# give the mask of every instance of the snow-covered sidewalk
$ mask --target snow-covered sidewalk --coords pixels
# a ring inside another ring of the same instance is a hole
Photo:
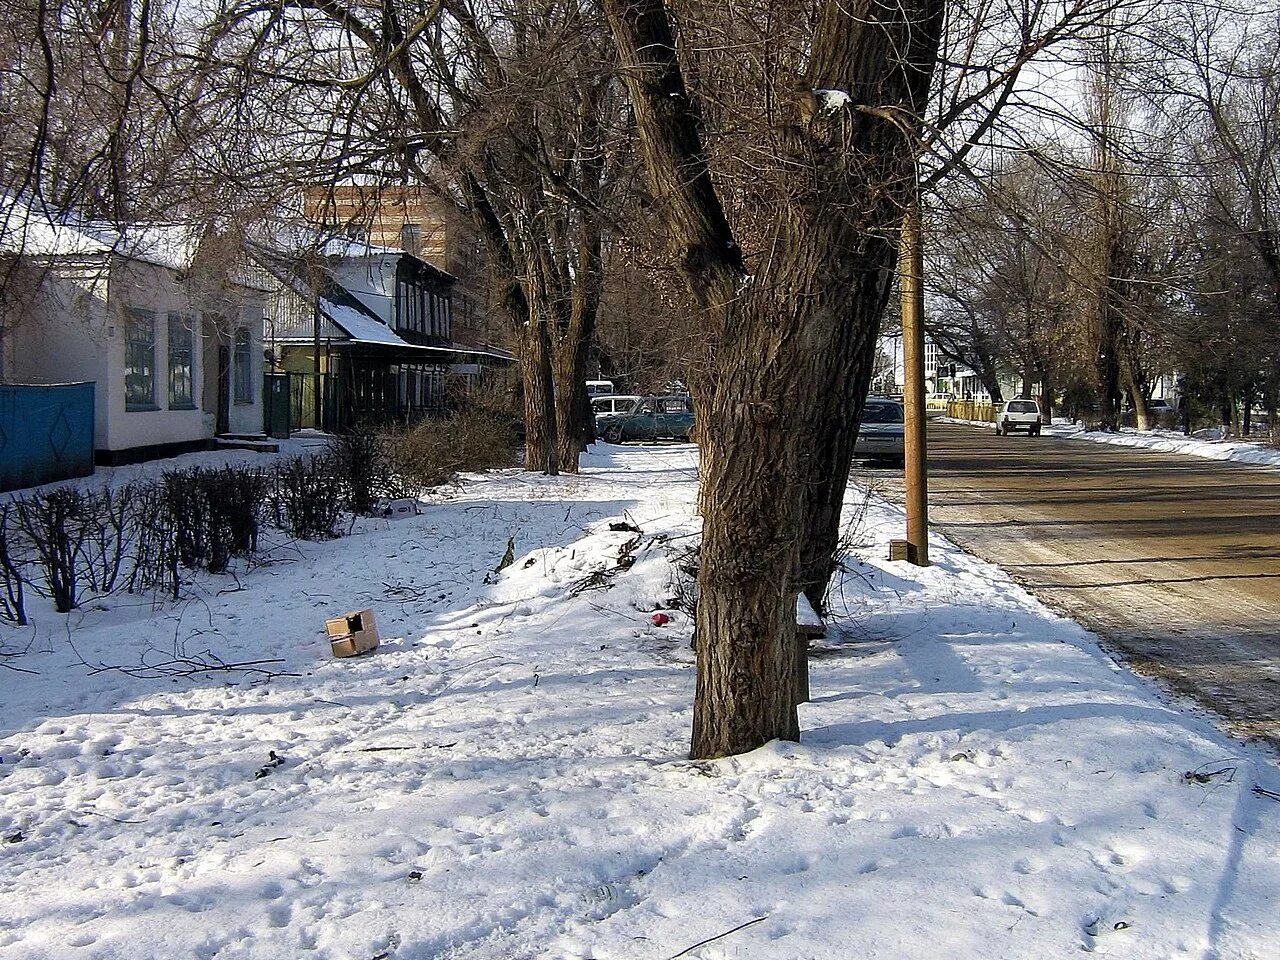
[[[1131,428],[1124,428],[1118,433],[1087,430],[1081,425],[1057,418],[1054,423],[1043,428],[1044,435],[1065,439],[1080,440],[1225,461],[1231,461],[1261,466],[1280,467],[1280,449],[1263,443],[1221,437],[1217,430],[1202,430],[1189,437],[1178,431],[1159,429],[1141,431]],[[939,417],[944,422],[980,426],[990,428],[991,423],[946,417]]]
[[[1081,628],[1048,612],[996,569],[937,539],[930,569],[881,560],[902,516],[886,503],[851,503],[861,545],[836,590],[840,632],[812,657],[813,702],[800,708],[804,740],[709,764],[685,761],[694,688],[687,618],[657,628],[650,614],[674,595],[672,561],[696,534],[694,448],[600,448],[579,477],[541,478],[513,472],[472,479],[405,521],[364,521],[353,535],[327,544],[278,544],[265,565],[201,581],[198,596],[179,604],[108,602],[65,618],[42,612],[32,629],[0,628],[6,646],[32,649],[0,672],[0,928],[4,960],[64,958],[395,958],[924,958],[1053,958],[1088,950],[1123,957],[1271,958],[1280,939],[1280,803],[1264,792],[1280,790],[1270,755],[1234,743],[1115,664]],[[249,674],[144,679],[84,663],[129,667],[176,650],[238,660],[280,658],[269,680]],[[364,605],[376,609],[384,645],[356,661],[329,658],[322,619]],[[512,537],[516,563],[492,575]],[[625,516],[642,534],[608,528]]]

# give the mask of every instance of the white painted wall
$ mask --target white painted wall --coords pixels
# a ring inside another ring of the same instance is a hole
[[[5,376],[8,382],[42,384],[95,382],[95,448],[105,447],[110,402],[108,394],[109,326],[106,302],[108,288],[105,270],[100,267],[86,266],[79,269],[69,267],[58,271],[32,268],[24,279],[30,282],[30,294],[8,318]]]
[[[264,293],[241,288],[218,291],[216,296],[202,295],[180,282],[169,269],[123,258],[112,258],[109,268],[77,269],[65,264],[43,272],[40,279],[41,296],[31,299],[21,319],[6,333],[6,377],[12,382],[53,383],[95,381],[95,449],[117,451],[153,445],[206,440],[215,434],[215,418],[204,411],[205,379],[202,316],[207,310],[251,330],[253,402],[231,404],[229,427],[235,433],[256,433],[262,430],[263,317]],[[151,311],[155,317],[155,410],[126,409],[124,371],[127,310],[132,307]],[[169,312],[191,317],[194,322],[192,373],[194,409],[169,409]]]

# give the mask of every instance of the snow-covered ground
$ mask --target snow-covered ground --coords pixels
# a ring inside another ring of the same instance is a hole
[[[1159,429],[1141,431],[1131,428],[1124,428],[1118,433],[1086,430],[1083,426],[1057,417],[1054,423],[1044,427],[1044,434],[1060,438],[1110,444],[1219,460],[1241,462],[1255,465],[1280,467],[1280,448],[1261,443],[1222,437],[1219,429],[1199,430],[1189,437],[1178,431]],[[945,422],[977,425],[991,428],[991,423],[940,417]]]
[[[0,955],[7,960],[82,958],[342,958],[635,958],[1057,958],[1088,951],[1133,958],[1274,958],[1280,938],[1280,805],[1273,757],[1233,742],[1114,663],[1081,628],[1048,612],[996,569],[937,539],[928,570],[882,560],[903,518],[886,503],[850,504],[860,545],[834,597],[840,629],[813,657],[813,701],[801,708],[803,740],[708,764],[685,760],[694,684],[687,617],[657,628],[650,614],[674,595],[672,559],[694,539],[695,452],[690,447],[597,447],[581,477],[492,474],[436,496],[417,518],[360,522],[353,535],[327,544],[279,543],[259,566],[201,580],[190,600],[158,606],[115,599],[65,618],[42,612],[27,631],[0,628],[6,648],[31,648],[0,672]],[[271,678],[246,672],[152,679],[88,666],[163,665],[176,651],[234,661],[276,659]],[[355,661],[330,658],[322,619],[364,605],[376,610],[384,644]],[[629,569],[615,562],[636,534],[608,529],[624,516],[643,530]],[[513,537],[515,564],[491,574]]]

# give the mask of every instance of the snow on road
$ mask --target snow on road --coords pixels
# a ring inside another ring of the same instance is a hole
[[[1280,803],[1253,789],[1280,790],[1271,757],[1228,740],[1111,661],[1085,631],[1045,610],[998,570],[936,540],[930,570],[880,560],[903,523],[895,507],[851,497],[859,543],[833,598],[841,630],[813,656],[813,702],[802,707],[803,744],[773,744],[747,756],[701,764],[685,760],[694,683],[687,617],[656,628],[649,615],[674,595],[672,559],[693,540],[694,449],[597,447],[581,477],[484,476],[438,496],[412,520],[362,522],[351,536],[326,544],[277,544],[266,564],[201,581],[198,597],[174,605],[113,600],[64,618],[42,613],[33,629],[0,628],[6,648],[31,648],[0,672],[0,870],[0,955],[6,959],[123,958],[422,960],[429,958],[674,958],[718,958],[1042,958],[1089,952],[1126,957],[1267,958],[1280,942]],[[177,649],[237,660],[280,658],[283,675],[146,679],[84,666],[161,663]],[[384,645],[356,661],[329,658],[322,619],[366,604],[376,610]],[[644,530],[629,569],[615,562],[636,534],[608,529],[624,515]],[[516,563],[492,575],[512,536]]]

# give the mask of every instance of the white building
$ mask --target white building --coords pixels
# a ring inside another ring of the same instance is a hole
[[[926,392],[930,394],[949,394],[955,397],[979,400],[991,399],[976,374],[965,365],[955,363],[945,356],[934,341],[926,337],[924,341],[924,370],[926,381]],[[878,354],[871,392],[881,394],[899,394],[903,392],[905,380],[905,368],[901,332],[881,336],[878,342]]]
[[[0,315],[0,383],[95,383],[94,448],[98,463],[121,463],[212,447],[217,435],[257,435],[262,433],[263,313],[266,291],[247,271],[221,262],[190,228],[151,225],[122,232],[100,224],[54,216],[11,198],[0,198],[0,254],[7,292]]]

